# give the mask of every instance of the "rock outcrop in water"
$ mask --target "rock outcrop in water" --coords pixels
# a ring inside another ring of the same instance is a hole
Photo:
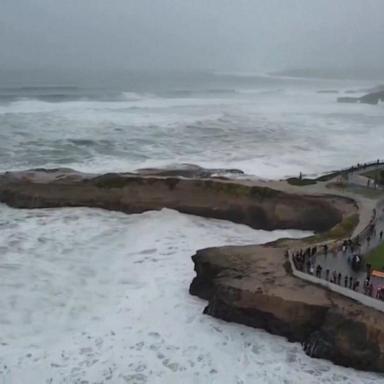
[[[379,90],[381,91],[377,91],[369,93],[361,97],[340,97],[336,100],[340,103],[362,103],[367,104],[376,105],[380,102],[384,102],[384,90]]]
[[[209,301],[204,313],[226,320],[264,329],[269,332],[287,337],[291,341],[300,341],[309,355],[328,359],[336,363],[366,370],[384,371],[384,315],[324,289],[295,278],[290,272],[290,265],[284,257],[285,247],[298,244],[291,240],[283,240],[276,243],[260,246],[214,248],[198,251],[193,260],[195,264],[196,276],[191,285],[190,292]],[[355,201],[339,196],[295,194],[256,185],[251,182],[198,177],[206,171],[195,169],[199,176],[174,173],[169,178],[155,170],[145,170],[142,174],[122,173],[113,173],[102,175],[86,174],[67,169],[39,170],[20,172],[8,172],[0,175],[0,201],[19,208],[74,207],[95,207],[132,213],[169,208],[185,213],[228,220],[249,225],[257,229],[297,229],[321,232],[338,230],[357,210]]]
[[[84,174],[69,170],[33,170],[25,172],[6,173],[0,176],[0,201],[17,208],[72,207],[95,207],[131,213],[139,213],[150,210],[158,210],[164,208],[174,209],[183,213],[219,219],[223,219],[238,223],[246,224],[256,229],[291,229],[310,230],[318,232],[326,231],[339,223],[342,218],[342,213],[334,204],[335,198],[291,194],[265,187],[248,185],[239,182],[216,179],[186,179],[175,177],[144,176],[135,174],[112,173],[101,175]]]
[[[162,168],[146,168],[137,170],[138,174],[146,176],[154,176],[173,177],[196,178],[206,178],[217,177],[224,178],[227,176],[237,176],[244,175],[244,172],[238,169],[220,169],[214,168],[210,169],[201,167],[193,164],[181,164],[179,165],[175,165]]]
[[[359,101],[362,103],[375,105],[379,103],[379,101],[382,102],[384,102],[384,91],[380,91],[378,92],[370,93],[359,98]]]

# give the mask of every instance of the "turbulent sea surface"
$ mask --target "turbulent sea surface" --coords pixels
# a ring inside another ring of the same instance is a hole
[[[261,243],[285,236],[299,237],[307,234],[295,231],[255,231],[245,226],[187,216],[168,210],[128,216],[123,214],[87,209],[15,210],[0,204],[0,383],[221,383],[225,384],[336,383],[382,383],[383,376],[338,367],[328,362],[307,358],[299,346],[257,330],[224,322],[202,315],[205,302],[188,295],[188,286],[194,274],[190,256],[199,248],[215,245]],[[384,106],[336,104],[336,94],[316,92],[326,89],[346,90],[368,88],[375,85],[357,81],[328,81],[214,74],[160,76],[135,74],[113,79],[104,78],[89,80],[43,78],[30,84],[25,78],[0,81],[0,171],[36,167],[70,167],[89,172],[128,171],[143,167],[185,162],[211,167],[239,168],[257,177],[276,178],[304,173],[316,174],[355,163],[382,157],[384,116]]]
[[[124,86],[124,80],[119,85],[115,79],[100,89],[93,82],[84,86],[42,85],[21,86],[12,83],[0,89],[0,167],[4,170],[31,167],[60,166],[73,167],[87,171],[133,170],[139,167],[161,165],[178,162],[196,163],[203,166],[236,167],[260,177],[273,178],[302,173],[317,173],[381,156],[384,143],[382,132],[384,117],[384,107],[362,105],[336,104],[336,94],[318,94],[318,90],[329,88],[340,90],[362,88],[374,85],[349,82],[335,82],[283,79],[263,77],[210,76],[206,75],[166,79],[148,78],[143,75],[143,79],[135,77]]]

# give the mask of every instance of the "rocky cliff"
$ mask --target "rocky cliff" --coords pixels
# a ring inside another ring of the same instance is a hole
[[[364,370],[384,372],[384,314],[356,303],[349,299],[317,286],[309,284],[292,276],[282,248],[267,245],[263,246],[231,247],[213,248],[199,251],[192,258],[195,265],[196,276],[190,287],[190,293],[208,300],[208,305],[203,312],[224,320],[264,329],[273,334],[284,336],[290,341],[300,342],[307,354],[313,357],[328,359],[338,364]]]
[[[70,207],[78,206],[95,207],[132,213],[137,213],[165,208],[174,209],[184,213],[207,217],[227,220],[248,225],[254,228],[267,230],[280,229],[297,229],[321,232],[332,228],[342,220],[342,212],[335,205],[335,198],[317,196],[289,194],[266,187],[244,185],[240,182],[217,179],[189,179],[174,177],[143,176],[136,174],[120,174],[90,175],[63,169],[59,170],[35,170],[0,174],[0,201],[19,208]]]

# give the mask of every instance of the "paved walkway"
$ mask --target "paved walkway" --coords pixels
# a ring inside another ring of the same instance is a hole
[[[384,188],[378,189],[372,188],[367,188],[368,180],[363,174],[376,169],[384,170],[384,164],[380,162],[379,166],[375,164],[359,169],[355,169],[348,174],[348,179],[351,177],[352,182],[343,189],[331,187],[339,182],[340,176],[337,176],[333,179],[324,182],[318,181],[315,185],[299,186],[289,184],[286,180],[244,180],[243,183],[247,185],[255,185],[263,187],[267,187],[289,193],[318,195],[331,194],[353,199],[358,204],[359,210],[359,222],[354,231],[353,236],[355,236],[362,232],[368,225],[372,217],[372,213],[374,209],[378,209],[378,206],[383,205],[384,197]],[[367,196],[363,193],[368,192],[377,191],[377,196]],[[356,186],[360,191],[353,190]],[[382,190],[383,192],[382,196],[379,195]]]
[[[350,246],[343,249],[343,239],[335,243],[328,246],[328,250],[326,253],[321,244],[317,244],[317,251],[314,255],[305,257],[304,264],[300,266],[304,272],[313,274],[316,277],[316,272],[320,272],[319,277],[335,283],[341,286],[353,289],[358,292],[365,293],[364,284],[367,277],[366,258],[369,253],[384,242],[384,236],[380,239],[380,232],[384,230],[384,194],[380,195],[376,198],[368,198],[356,193],[347,190],[348,184],[346,189],[335,194],[353,198],[359,204],[359,223],[354,232],[352,238],[359,236],[360,242],[360,247],[351,250]],[[368,178],[362,174],[374,169],[378,169],[376,165],[359,170],[355,170],[348,176],[348,182],[364,190],[368,190]],[[306,188],[306,192],[329,194],[333,192],[327,185],[333,181],[314,184]],[[359,255],[362,259],[361,264],[361,269],[357,272],[352,269],[351,263],[352,259],[355,255]],[[371,296],[376,298],[377,285],[377,281],[373,280],[373,289]],[[365,230],[373,221],[375,225],[375,233]],[[293,254],[297,256],[298,250],[292,250]],[[384,169],[383,165],[380,165],[380,169]],[[374,188],[372,184],[369,190]]]
[[[348,246],[345,252],[343,252],[342,247],[342,242],[339,241],[338,248],[325,254],[322,248],[312,259],[314,273],[316,276],[316,270],[319,265],[322,269],[321,278],[328,278],[327,280],[332,281],[333,275],[336,276],[336,281],[340,285],[345,287],[352,288],[355,282],[359,282],[358,288],[355,290],[364,294],[364,282],[367,276],[366,262],[366,258],[369,253],[381,244],[384,243],[384,236],[381,240],[379,235],[382,230],[384,233],[384,218],[382,214],[381,217],[376,220],[376,228],[375,235],[370,235],[370,241],[367,240],[367,236],[360,238],[361,246],[352,251]],[[361,268],[359,272],[352,271],[351,261],[354,255],[358,255],[362,257]],[[372,295],[375,298],[377,286],[374,285]]]

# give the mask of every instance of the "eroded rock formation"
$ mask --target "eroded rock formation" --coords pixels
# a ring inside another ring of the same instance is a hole
[[[307,354],[313,357],[328,359],[338,364],[364,370],[384,372],[384,314],[359,304],[349,299],[317,286],[309,284],[294,277],[289,270],[289,264],[284,257],[284,248],[269,245],[263,246],[231,247],[214,248],[198,251],[193,257],[196,275],[190,287],[190,293],[209,301],[204,313],[224,320],[264,329],[273,334],[284,336],[290,341],[300,342]]]
[[[376,91],[368,93],[363,96],[359,97],[340,97],[336,100],[340,103],[362,103],[367,104],[376,105],[380,102],[384,102],[384,90],[378,90],[380,91]]]
[[[335,206],[333,198],[316,196],[290,194],[264,187],[246,185],[239,182],[214,179],[186,179],[175,177],[162,177],[112,173],[103,175],[94,175],[84,174],[69,170],[33,170],[25,172],[6,173],[0,176],[0,201],[19,208],[70,207],[78,206],[95,207],[132,213],[137,213],[165,208],[175,209],[183,213],[232,221],[232,222],[246,224],[256,229],[291,229],[310,230],[318,232],[326,231],[341,221],[343,213]]]
[[[192,164],[182,164],[178,165],[169,166],[164,168],[146,168],[137,170],[138,174],[146,176],[154,176],[173,177],[196,178],[224,177],[229,176],[244,175],[244,172],[238,169],[222,169],[212,168],[208,169]]]

